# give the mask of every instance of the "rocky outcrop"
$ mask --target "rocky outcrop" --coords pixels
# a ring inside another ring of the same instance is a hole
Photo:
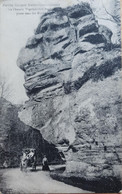
[[[59,8],[55,8],[44,14],[41,18],[40,24],[37,28],[33,37],[29,38],[25,47],[20,52],[18,59],[18,65],[25,73],[25,88],[30,100],[26,104],[24,108],[19,114],[19,116],[23,122],[39,130],[47,141],[55,144],[59,149],[63,150],[67,161],[65,174],[68,174],[85,178],[87,180],[93,180],[108,177],[120,177],[120,167],[122,158],[121,153],[121,117],[120,70],[121,66],[120,49],[111,44],[111,40],[112,32],[106,27],[100,27],[97,22],[90,6],[86,2],[80,5],[76,5],[65,9]]]
[[[38,130],[24,124],[18,117],[18,108],[9,102],[2,98],[0,98],[0,167],[3,167],[5,160],[9,168],[10,167],[15,167],[20,165],[20,157],[22,154],[22,149],[25,148],[35,148],[37,152],[37,163],[41,165],[42,159],[44,154],[47,154],[48,159],[49,157],[49,162],[55,162],[53,163],[59,162],[57,163],[62,162],[62,160],[60,155],[57,150],[53,144],[49,144],[47,141],[42,138],[42,136]]]

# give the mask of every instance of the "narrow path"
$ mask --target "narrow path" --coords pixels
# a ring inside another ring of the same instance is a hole
[[[0,188],[3,188],[4,191],[10,191],[16,193],[89,193],[89,192],[73,186],[68,185],[64,183],[54,180],[50,177],[49,172],[45,172],[40,170],[42,169],[38,167],[36,172],[33,172],[28,169],[28,171],[26,172],[21,172],[20,169],[12,169],[0,170],[1,179],[0,180]]]

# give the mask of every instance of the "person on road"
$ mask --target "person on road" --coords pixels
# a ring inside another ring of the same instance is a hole
[[[6,159],[3,164],[3,168],[8,168],[8,165]]]
[[[22,171],[26,171],[27,169],[27,165],[28,159],[27,155],[28,153],[27,152],[23,152],[23,154],[21,158],[20,169]]]
[[[29,154],[29,158],[31,162],[32,166],[32,170],[36,170],[36,159],[37,161],[36,156],[36,151],[33,149],[32,149]]]
[[[50,169],[48,165],[48,161],[46,155],[44,155],[42,162],[42,170],[45,171],[50,171]]]

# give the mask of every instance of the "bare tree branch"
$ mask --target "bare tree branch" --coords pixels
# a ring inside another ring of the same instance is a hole
[[[12,91],[9,83],[8,82],[6,77],[0,74],[0,97],[3,98],[9,98],[11,95]]]
[[[109,16],[109,18],[106,17],[99,17],[99,16],[97,16],[97,14],[94,13],[95,15],[98,19],[103,19],[104,20],[110,21],[117,24],[120,25],[120,22],[122,22],[120,21],[120,17],[116,15],[111,14],[109,11],[106,9],[106,6],[104,5],[103,0],[101,0],[101,1],[103,8],[105,10],[106,16]],[[90,4],[91,4],[91,7],[93,2],[96,2],[94,0],[89,0]],[[95,9],[94,6],[92,8],[93,11]],[[119,4],[118,0],[116,3],[118,3]],[[96,12],[97,10],[95,10]],[[94,12],[94,11],[93,12]]]
[[[99,19],[106,20],[113,22],[113,20],[109,18],[103,18],[96,15],[94,16]]]
[[[105,6],[102,0],[103,7],[108,15],[112,17],[113,20],[111,20],[115,23],[120,23],[120,18],[118,16],[114,15],[113,15],[109,12],[108,11]],[[110,19],[109,18],[109,20],[110,20]]]

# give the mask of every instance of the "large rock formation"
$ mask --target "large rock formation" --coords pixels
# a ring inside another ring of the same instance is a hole
[[[0,167],[3,167],[3,165],[6,160],[8,167],[15,167],[20,165],[20,157],[22,154],[22,149],[25,148],[35,148],[37,152],[37,164],[41,164],[44,153],[45,155],[46,153],[49,160],[49,162],[54,162],[54,163],[58,162],[58,163],[62,161],[61,157],[57,150],[53,144],[49,144],[47,141],[42,138],[42,136],[38,130],[24,124],[18,117],[18,108],[9,102],[2,98],[0,98]]]
[[[19,113],[19,117],[27,124],[39,130],[47,141],[55,144],[59,149],[63,150],[67,160],[66,167],[66,174],[77,176],[92,180],[105,177],[120,177],[121,151],[121,110],[120,75],[121,62],[120,53],[120,48],[116,48],[111,43],[112,32],[106,26],[99,26],[88,3],[83,3],[80,5],[76,5],[65,9],[59,8],[55,8],[51,10],[43,15],[33,37],[29,38],[25,47],[20,52],[18,59],[18,65],[25,73],[25,89],[30,99],[26,104],[23,110]]]

